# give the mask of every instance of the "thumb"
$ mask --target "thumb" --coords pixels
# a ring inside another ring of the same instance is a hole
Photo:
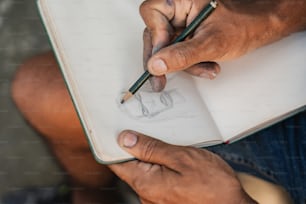
[[[209,59],[202,59],[201,52],[201,46],[197,39],[191,39],[186,41],[174,44],[164,48],[159,51],[150,58],[147,65],[148,66],[148,70],[151,74],[159,76],[168,73],[186,69],[190,67],[195,64],[197,64],[203,61],[207,61]]]
[[[126,130],[121,133],[118,138],[119,145],[126,151],[138,159],[145,162],[163,165],[172,168],[174,168],[170,166],[176,156],[176,152],[179,152],[179,147],[165,143],[161,141],[141,134],[134,131]]]

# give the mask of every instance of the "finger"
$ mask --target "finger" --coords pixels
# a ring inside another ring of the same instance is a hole
[[[126,130],[121,133],[118,138],[119,145],[126,151],[138,159],[142,161],[155,164],[159,164],[171,169],[176,170],[176,162],[180,159],[178,158],[180,150],[178,146],[167,144],[161,141],[141,134],[134,131],[130,131]]]
[[[143,37],[144,46],[143,51],[143,66],[146,71],[147,69],[147,62],[151,56],[152,54],[153,45],[152,44],[151,34],[147,28],[144,30]],[[149,80],[153,91],[159,92],[163,90],[166,84],[166,77],[164,76],[151,76]]]
[[[153,91],[158,92],[162,91],[165,88],[167,80],[166,79],[165,75],[161,75],[163,76],[153,76],[149,78],[150,83],[152,87]]]
[[[169,20],[173,18],[174,12],[174,8],[172,4],[169,4],[170,0],[147,0],[142,3],[140,7],[140,13],[151,35],[152,40],[153,52],[153,53],[163,47],[167,44],[168,44],[170,39],[173,32],[173,29],[169,22]]]
[[[148,71],[152,74],[158,76],[164,75],[164,74],[185,69],[195,64],[200,62],[199,56],[197,56],[199,51],[199,47],[198,42],[197,44],[195,40],[191,39],[186,41],[169,46],[164,48],[151,57],[148,62]]]
[[[149,167],[141,167],[139,164],[141,161],[134,160],[136,161],[131,161],[122,163],[112,164],[108,166],[118,177],[129,185],[138,195],[142,196],[142,193],[144,192],[137,192],[139,183],[140,181],[142,186],[147,184],[145,182],[148,180],[144,177],[146,177],[146,172],[145,170]],[[148,185],[150,185],[149,182]]]
[[[171,23],[175,28],[182,28],[186,27],[186,26],[188,19],[193,18],[194,18],[194,16],[190,16],[190,12],[195,3],[191,1],[177,1],[176,1],[173,0],[168,2],[172,2],[170,3],[174,4],[174,9],[175,9],[174,13],[174,17],[172,18]]]
[[[133,188],[133,189],[143,200],[148,202],[153,198],[158,198],[163,192],[160,191],[160,184],[164,182],[166,178],[168,183],[174,184],[177,179],[177,173],[172,171],[171,170],[159,165],[144,162],[140,161],[132,161],[128,162],[109,165],[109,168],[120,178]],[[165,185],[164,190],[169,190]]]
[[[134,160],[136,161],[130,161],[128,162],[113,164],[107,166],[120,178],[127,183],[130,184],[133,179],[134,181],[137,177],[137,175],[141,169],[139,169],[137,163],[138,165],[139,161]]]
[[[171,45],[162,49],[156,53],[149,59],[148,64],[148,70],[151,74],[159,76],[172,72],[186,69],[194,65],[204,61],[215,61],[220,59],[227,51],[227,45],[217,40],[222,38],[224,34],[219,32],[218,30],[209,30],[209,25],[201,30],[196,32],[194,36],[190,39],[186,40],[182,42]]]
[[[201,62],[201,63],[194,65],[191,67],[186,69],[185,71],[190,74],[196,76],[203,78],[207,78],[212,80],[212,79],[216,78],[218,74],[219,74],[221,69],[220,68],[219,64],[215,62]]]
[[[143,33],[143,45],[144,43],[143,52],[143,66],[145,70],[147,67],[147,63],[149,59],[152,55],[152,50],[153,48],[151,34],[147,27]]]
[[[155,164],[144,162],[137,160],[126,162],[122,163],[114,164],[109,165],[109,168],[119,177],[124,181],[127,183],[136,191],[140,188],[139,187],[135,181],[137,181],[141,182],[141,184],[145,185],[147,184],[152,186],[152,188],[155,182],[151,181],[153,176],[155,180],[159,180],[161,166]]]
[[[165,0],[146,0],[140,7],[140,12],[145,23],[150,31],[160,31],[164,30],[171,34],[171,33],[177,29],[186,27],[186,24],[189,24],[192,19],[197,15],[199,11],[207,1],[201,1],[197,2],[189,1]],[[159,39],[159,33],[154,32],[153,39]]]

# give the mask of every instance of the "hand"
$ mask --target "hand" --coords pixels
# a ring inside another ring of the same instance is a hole
[[[245,193],[234,172],[220,157],[208,151],[191,147],[183,147],[167,144],[155,139],[140,134],[132,131],[124,131],[119,136],[119,143],[122,148],[140,160],[131,161],[124,163],[110,165],[111,170],[132,187],[139,196],[142,204],[176,204],[180,203],[197,204],[249,204],[256,203]]]
[[[306,18],[303,16],[306,11],[306,1],[300,0],[296,1],[288,0],[269,1],[265,0],[243,1],[245,0],[219,0],[217,9],[199,26],[192,36],[183,42],[168,46],[177,34],[191,22],[204,6],[208,4],[210,0],[145,0],[139,9],[147,28],[144,33],[144,60],[145,66],[151,74],[162,77],[154,77],[151,82],[155,91],[159,91],[163,89],[166,83],[164,74],[180,70],[185,70],[194,75],[213,79],[220,71],[219,65],[213,62],[218,61],[223,61],[235,58],[264,45],[280,39],[285,36],[293,32],[305,29],[306,23]]]

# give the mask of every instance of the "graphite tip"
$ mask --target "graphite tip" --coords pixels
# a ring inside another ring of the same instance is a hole
[[[120,102],[122,104],[134,95],[130,92],[127,92],[124,96]]]

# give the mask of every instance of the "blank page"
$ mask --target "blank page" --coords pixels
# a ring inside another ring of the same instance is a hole
[[[294,34],[282,40],[254,51],[236,60],[220,63],[221,67],[221,73],[214,81],[205,81],[196,79],[197,86],[222,135],[225,141],[234,137],[250,131],[254,131],[254,127],[260,129],[281,119],[285,116],[289,116],[291,112],[305,107],[306,99],[306,32]]]

